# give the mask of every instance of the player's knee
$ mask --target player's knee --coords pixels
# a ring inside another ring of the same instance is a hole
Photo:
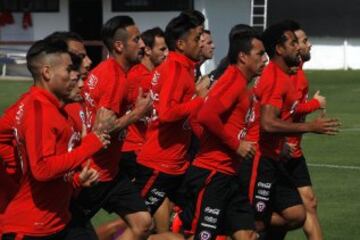
[[[233,236],[233,239],[240,240],[256,240],[257,238],[256,232],[255,231],[245,230],[247,231],[244,230],[236,232]],[[223,238],[226,239],[226,238],[227,237]],[[216,239],[218,240],[218,238]]]
[[[153,223],[150,214],[146,212],[141,212],[143,213],[138,213],[136,217],[136,221],[133,221],[133,222],[130,227],[132,232],[137,236],[148,236],[153,226]]]
[[[316,213],[316,211],[318,203],[316,196],[314,194],[310,194],[305,196],[306,198],[306,200],[304,201],[306,209],[307,212],[312,214]]]
[[[300,228],[304,225],[306,218],[306,212],[304,206],[300,205],[293,207],[290,209],[286,210],[286,213],[283,215],[287,222],[287,226],[289,230]]]

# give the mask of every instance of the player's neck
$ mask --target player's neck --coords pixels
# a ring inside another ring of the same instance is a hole
[[[285,58],[283,58],[279,56],[275,56],[270,60],[277,64],[280,69],[285,73],[289,75],[291,74],[291,69],[286,63],[284,59]]]
[[[151,61],[149,57],[146,56],[145,55],[141,61],[142,64],[150,71],[152,71],[155,67],[155,66],[152,61]]]

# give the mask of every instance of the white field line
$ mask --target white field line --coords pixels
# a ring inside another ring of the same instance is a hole
[[[360,166],[352,166],[340,165],[324,164],[320,164],[308,163],[309,166],[314,167],[319,167],[330,168],[341,169],[356,170],[360,170]]]

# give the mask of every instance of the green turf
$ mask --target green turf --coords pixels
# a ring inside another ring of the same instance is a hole
[[[307,74],[310,82],[311,94],[319,89],[324,96],[326,96],[328,104],[327,115],[332,117],[336,117],[340,119],[342,123],[342,131],[336,136],[332,137],[313,134],[307,134],[304,138],[303,144],[304,150],[308,163],[313,164],[327,164],[345,166],[355,166],[360,167],[360,143],[359,139],[360,135],[360,116],[359,112],[360,108],[360,71],[309,71]],[[360,215],[360,170],[330,168],[314,166],[309,166],[314,187],[319,201],[319,205],[318,209],[321,223],[323,228],[325,239],[334,240],[338,240],[357,239],[360,235],[360,226],[357,219]],[[32,83],[13,83],[0,81],[0,112],[17,98]],[[115,216],[108,216],[105,212],[101,212],[95,217],[93,222],[97,225]],[[289,233],[286,239],[294,240],[306,239],[301,230]]]

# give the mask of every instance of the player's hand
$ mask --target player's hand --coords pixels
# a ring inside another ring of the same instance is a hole
[[[291,143],[287,142],[285,142],[283,146],[282,150],[280,154],[280,158],[283,158],[290,159],[293,154],[296,150],[296,144]]]
[[[114,127],[116,116],[114,112],[105,108],[102,107],[97,110],[95,121],[92,130],[93,131],[100,133],[103,132],[107,133],[111,131]]]
[[[206,97],[209,91],[210,80],[209,77],[206,76],[202,78],[196,83],[196,92],[197,96],[204,97]]]
[[[151,111],[153,102],[150,94],[144,94],[142,88],[139,88],[139,92],[137,97],[133,111],[135,112],[138,118],[139,119],[143,118],[147,113]]]
[[[320,104],[320,108],[323,109],[327,108],[326,107],[326,98],[324,96],[320,95],[320,91],[319,90],[314,94],[313,99],[314,99],[318,100]]]
[[[338,120],[339,119],[331,118],[326,118],[324,112],[322,112],[320,116],[315,119],[311,122],[310,123],[312,127],[312,132],[322,134],[332,135],[336,135],[339,131],[339,126],[340,128],[341,124]]]
[[[103,149],[104,147],[106,150],[107,146],[111,143],[110,139],[111,141],[111,136],[106,132],[94,131],[92,132],[96,135],[103,145]]]
[[[252,158],[255,156],[256,151],[255,142],[245,141],[240,141],[240,144],[236,152],[237,152],[237,154],[241,156],[241,157],[245,159]]]
[[[79,178],[80,185],[83,187],[90,187],[96,183],[98,181],[99,177],[99,172],[94,169],[90,167],[90,161],[89,159],[86,163],[86,164],[80,173]]]

